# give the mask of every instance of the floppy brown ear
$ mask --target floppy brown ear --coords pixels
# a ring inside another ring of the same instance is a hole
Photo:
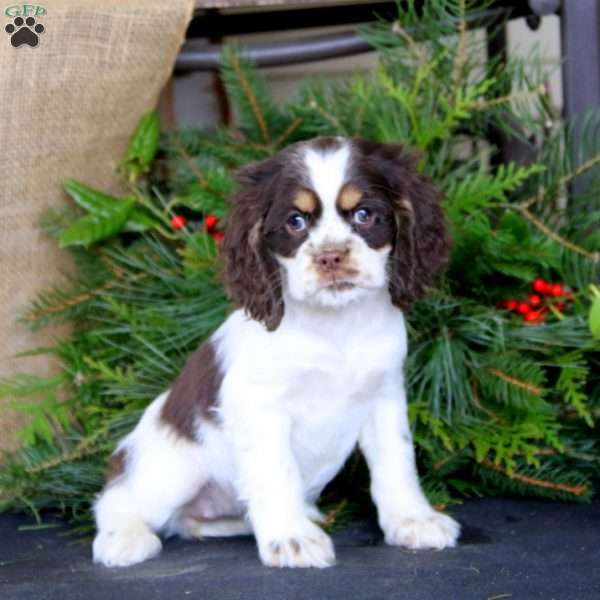
[[[391,260],[390,292],[393,303],[401,308],[406,309],[426,293],[446,267],[449,258],[450,240],[443,212],[440,203],[442,195],[428,177],[415,172],[414,177],[409,177],[402,195],[398,196],[396,203],[397,234]]]
[[[447,264],[450,250],[450,240],[441,204],[442,195],[429,178],[418,172],[415,157],[404,149],[402,145],[360,141],[363,156],[367,155],[372,167],[377,169],[384,181],[388,196],[393,205],[396,224],[396,234],[390,258],[390,281],[389,288],[392,302],[405,311],[432,286]]]
[[[225,235],[221,248],[222,269],[221,276],[226,291],[235,304],[244,309],[249,316],[265,325],[270,332],[277,328],[283,316],[284,308],[281,289],[281,278],[279,265],[266,246],[263,233],[264,220],[268,211],[270,203],[269,196],[266,192],[269,182],[277,171],[276,160],[272,158],[245,167],[236,173],[236,178],[242,187],[231,199],[233,205],[228,217]]]

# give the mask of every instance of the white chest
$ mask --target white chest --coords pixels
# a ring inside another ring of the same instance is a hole
[[[368,415],[371,402],[365,399],[350,398],[338,396],[315,395],[305,397],[300,400],[302,404],[290,410],[292,417],[291,440],[292,450],[300,470],[306,495],[312,499],[316,498],[322,489],[337,473],[355,446],[364,422]]]
[[[291,416],[292,448],[301,471],[307,496],[316,496],[327,482],[336,474],[355,446],[374,399],[378,396],[389,371],[394,368],[393,347],[386,347],[386,341],[382,339],[379,344],[368,348],[352,345],[340,349],[332,345],[321,342],[318,359],[302,360],[298,352],[286,367],[289,385],[284,401],[286,413]]]
[[[222,412],[234,436],[246,438],[251,424],[267,442],[274,434],[270,426],[289,428],[289,443],[302,477],[302,483],[307,497],[314,499],[329,480],[335,475],[355,446],[374,401],[393,374],[401,370],[406,348],[406,337],[402,315],[396,308],[368,320],[365,315],[358,313],[345,321],[338,320],[330,326],[284,319],[277,331],[267,334],[257,325],[243,320],[239,314],[234,314],[220,335],[221,353],[227,373],[223,383]]]

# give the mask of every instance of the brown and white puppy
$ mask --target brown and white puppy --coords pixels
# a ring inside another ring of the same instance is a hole
[[[109,566],[128,565],[154,556],[162,548],[157,533],[198,537],[254,533],[264,565],[298,567],[325,567],[335,562],[332,541],[316,523],[321,518],[315,504],[324,486],[333,478],[358,442],[371,472],[371,490],[387,543],[412,548],[441,548],[455,545],[460,527],[450,518],[433,510],[419,487],[407,414],[403,375],[407,344],[403,312],[430,286],[448,258],[448,240],[436,190],[429,179],[417,172],[414,159],[398,145],[386,145],[357,139],[319,138],[290,146],[272,158],[244,168],[239,175],[241,189],[234,197],[223,247],[224,284],[239,307],[193,356],[171,388],[149,406],[134,431],[120,442],[113,459],[118,468],[94,505],[98,531],[94,544],[94,560]]]

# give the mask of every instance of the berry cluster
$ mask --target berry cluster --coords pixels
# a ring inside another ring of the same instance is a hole
[[[204,219],[204,225],[208,234],[217,242],[220,242],[224,238],[224,234],[222,231],[218,231],[216,228],[220,220],[213,214],[207,214]]]
[[[525,322],[532,324],[540,324],[544,322],[551,306],[560,313],[564,312],[566,302],[571,303],[573,300],[573,292],[565,288],[564,284],[548,282],[542,278],[536,278],[532,283],[532,293],[528,294],[526,300],[508,299],[501,301],[498,305],[498,307],[520,314]]]
[[[224,236],[223,232],[216,229],[219,222],[218,217],[212,214],[207,214],[204,218],[204,227],[206,231],[216,242],[220,242]],[[186,225],[187,221],[186,216],[180,215],[174,215],[171,220],[171,226],[176,230],[180,230]]]

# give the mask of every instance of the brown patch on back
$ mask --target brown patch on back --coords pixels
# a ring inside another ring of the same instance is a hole
[[[337,200],[337,204],[339,208],[345,211],[351,211],[358,205],[363,195],[362,191],[352,183],[344,185],[339,194]]]
[[[108,485],[124,474],[126,465],[127,455],[127,450],[121,449],[110,456],[107,462],[106,484]]]
[[[303,213],[310,214],[314,213],[317,208],[317,199],[314,193],[308,190],[301,189],[297,192],[295,196],[293,204],[297,209]]]
[[[208,340],[191,356],[171,388],[167,399],[161,411],[161,419],[172,427],[182,436],[196,442],[196,425],[199,418],[214,420],[214,415],[210,409],[215,405],[217,396],[223,377],[212,343]]]

